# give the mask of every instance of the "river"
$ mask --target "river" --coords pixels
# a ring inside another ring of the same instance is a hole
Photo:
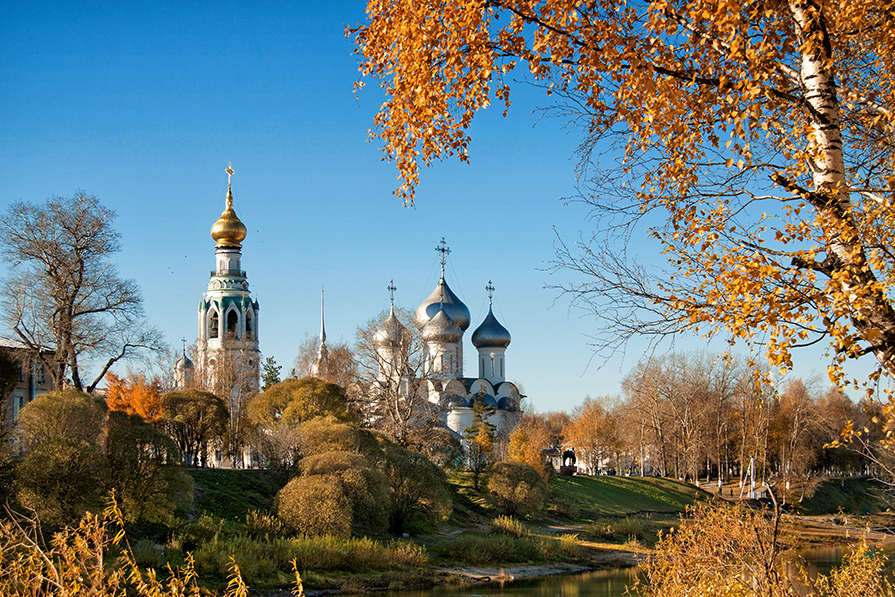
[[[638,575],[638,568],[627,568],[547,577],[514,581],[500,585],[495,583],[458,586],[442,586],[423,591],[404,591],[387,593],[387,597],[581,597],[623,597],[628,587],[634,583]],[[844,554],[848,548],[835,547],[800,550],[799,555],[806,561],[809,574],[828,573],[830,569],[840,563]],[[892,579],[892,570],[890,566],[888,576]]]

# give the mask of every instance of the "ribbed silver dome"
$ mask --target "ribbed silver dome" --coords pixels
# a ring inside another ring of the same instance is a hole
[[[192,361],[184,355],[175,362],[175,369],[177,370],[190,369],[194,368]]]
[[[491,308],[489,306],[489,312],[487,316],[480,326],[475,330],[472,336],[472,343],[476,348],[491,347],[500,347],[505,348],[511,343],[511,336],[507,329],[498,322],[494,316]]]
[[[442,307],[451,320],[459,326],[464,331],[470,326],[470,312],[466,306],[453,292],[442,278],[432,293],[417,309],[415,313],[416,324],[421,330],[434,317]]]
[[[446,312],[442,307],[437,312],[422,329],[422,333],[423,339],[430,342],[449,343],[454,343],[462,341],[462,331],[459,327]]]
[[[373,341],[377,346],[392,347],[397,347],[403,344],[408,335],[405,327],[398,319],[392,306],[389,315],[385,321],[374,334]]]

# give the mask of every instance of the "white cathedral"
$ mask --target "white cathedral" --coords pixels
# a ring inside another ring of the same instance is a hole
[[[471,341],[476,350],[478,377],[464,377],[464,334],[471,324],[469,310],[444,281],[445,257],[449,252],[443,238],[437,250],[441,253],[441,278],[430,296],[416,309],[413,323],[419,328],[425,347],[425,382],[429,403],[440,406],[444,423],[460,440],[473,419],[473,401],[478,397],[495,410],[488,420],[500,431],[510,432],[521,415],[521,395],[517,386],[506,379],[506,351],[511,341],[510,333],[494,316],[491,306],[494,288],[488,282],[489,313],[472,334]],[[218,385],[213,381],[223,376],[223,370],[238,364],[244,369],[255,393],[259,387],[261,353],[259,349],[259,303],[251,297],[246,272],[241,269],[241,245],[247,230],[234,211],[230,178],[235,171],[227,167],[228,185],[225,210],[212,227],[211,235],[215,242],[215,267],[198,308],[198,333],[195,366],[185,354],[175,363],[175,385],[180,389],[193,386],[197,375],[204,375],[206,387]],[[377,351],[385,356],[408,337],[394,313],[394,288],[391,284],[392,310],[374,336]],[[321,345],[314,371],[321,371],[325,365],[326,352],[321,303]],[[380,360],[380,376],[405,375],[392,370],[386,357]]]

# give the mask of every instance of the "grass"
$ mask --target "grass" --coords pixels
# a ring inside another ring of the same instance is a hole
[[[554,511],[569,518],[589,520],[604,517],[624,517],[644,512],[679,513],[698,501],[708,499],[710,494],[689,484],[670,479],[647,477],[626,477],[604,476],[597,477],[576,476],[572,477],[558,477],[551,482],[551,501]]]
[[[889,509],[891,505],[885,498],[883,486],[878,482],[866,477],[853,478],[827,479],[821,481],[815,485],[812,494],[800,503],[792,504],[800,514],[811,515],[833,514],[840,512],[851,514],[875,514]]]
[[[196,507],[202,513],[226,519],[243,521],[250,511],[272,511],[274,497],[281,487],[278,477],[271,472],[255,470],[205,469],[189,470],[201,493],[196,503]]]

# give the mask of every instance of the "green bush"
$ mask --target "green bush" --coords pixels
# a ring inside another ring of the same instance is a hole
[[[347,537],[351,530],[352,514],[350,501],[337,475],[319,475],[303,476],[292,480],[279,492],[277,499],[277,514],[283,522],[304,535],[330,535]]]
[[[544,507],[548,494],[547,484],[537,470],[527,465],[509,462],[501,462],[494,465],[488,475],[487,484],[489,499],[496,508],[507,515],[531,515],[540,512]]]
[[[638,518],[628,517],[622,519],[604,519],[596,520],[587,527],[587,533],[594,538],[610,541],[624,541],[632,538],[640,540],[647,540],[650,538],[645,522]]]

